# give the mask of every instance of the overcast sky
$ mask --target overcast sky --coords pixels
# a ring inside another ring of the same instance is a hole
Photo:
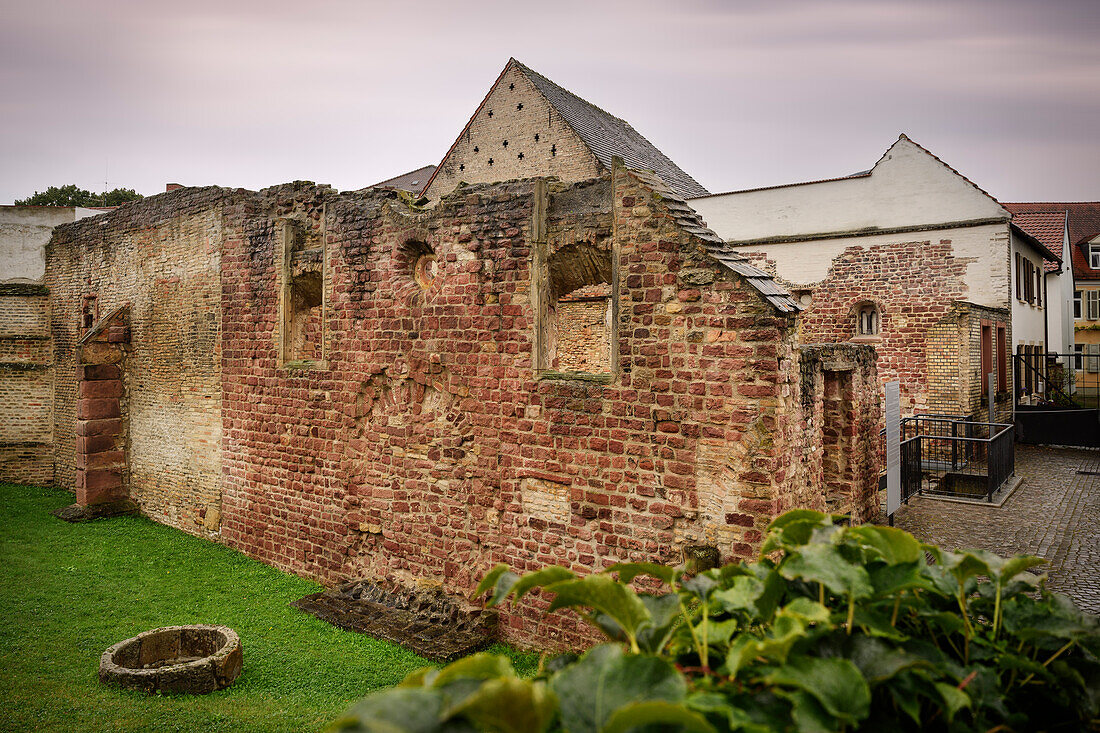
[[[1001,200],[1100,200],[1100,1],[1039,0],[674,2],[570,0],[488,2],[275,0],[57,2],[0,0],[0,120],[0,204],[67,182],[93,190],[130,186],[147,195],[162,192],[166,182],[258,188],[300,178],[353,190],[441,159],[511,55],[630,124],[713,192],[844,175],[869,168],[902,131]]]

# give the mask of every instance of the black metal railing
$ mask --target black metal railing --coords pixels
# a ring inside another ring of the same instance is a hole
[[[966,498],[982,498],[991,502],[994,494],[1014,473],[1014,426],[1008,424],[973,422],[953,416],[937,416],[919,415],[902,421],[901,467],[902,499],[906,500],[915,494],[927,494]]]
[[[1048,404],[1067,408],[1082,407],[1075,398],[1078,369],[1076,365],[1084,355],[1048,353],[1046,354],[1015,354],[1013,357],[1017,404]],[[1100,357],[1087,356],[1100,362]],[[1094,378],[1099,375],[1093,372]]]

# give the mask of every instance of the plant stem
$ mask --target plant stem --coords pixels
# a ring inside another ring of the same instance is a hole
[[[825,592],[823,584],[819,581],[819,603],[824,606],[825,604]]]
[[[896,628],[896,623],[901,601],[901,594],[905,591],[901,591],[896,597],[891,619],[891,626]]]
[[[854,594],[850,594],[849,599],[847,619],[847,634],[851,635],[853,626],[855,603]]]
[[[995,641],[998,635],[1000,621],[1002,593],[1003,587],[1000,579],[997,580],[996,587],[996,591],[994,615],[992,624],[993,628],[993,633],[992,637]]]
[[[1076,641],[1072,639],[1059,649],[1050,657],[1046,661],[1042,663],[1043,668],[1047,666],[1059,656],[1073,645]],[[1034,672],[1021,682],[1021,686],[1025,685],[1034,677],[1035,673]]]
[[[694,646],[701,662],[706,659],[705,653],[702,649],[699,639],[694,626],[692,623],[683,601],[683,597],[678,594],[678,599],[682,615],[691,635]]]

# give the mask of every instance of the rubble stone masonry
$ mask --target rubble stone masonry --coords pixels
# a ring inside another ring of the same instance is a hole
[[[91,289],[107,309],[131,302],[132,341],[121,361],[131,495],[156,519],[195,533],[202,531],[271,565],[332,583],[350,578],[383,578],[467,595],[491,564],[505,561],[521,572],[557,562],[586,573],[626,559],[681,563],[689,547],[715,546],[724,560],[756,553],[769,519],[791,506],[826,507],[824,486],[848,469],[847,507],[865,517],[877,480],[859,416],[878,423],[876,383],[872,350],[850,345],[844,354],[798,348],[796,318],[780,314],[746,281],[708,256],[704,242],[679,227],[662,197],[632,172],[617,167],[609,178],[577,185],[535,180],[461,187],[430,210],[411,208],[390,191],[337,192],[300,182],[256,192],[186,188],[129,205],[99,221],[61,227],[47,253],[59,367],[56,430],[67,486],[73,477],[78,302]],[[543,306],[584,269],[579,260],[554,259],[563,251],[609,256],[613,319],[610,374],[573,374],[537,369],[539,350],[551,346]],[[320,360],[283,360],[280,287],[297,266],[284,241],[290,231],[301,232],[322,274],[323,299],[315,315]],[[501,619],[506,638],[545,647],[577,644],[588,637],[562,613],[544,617],[537,597]],[[845,384],[824,408],[826,384]],[[824,425],[831,412],[844,417],[842,427]]]

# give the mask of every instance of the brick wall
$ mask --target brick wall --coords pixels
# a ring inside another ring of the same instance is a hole
[[[53,375],[46,289],[40,285],[20,284],[2,284],[0,288],[0,481],[50,486],[54,481],[52,446],[51,406]]]
[[[556,110],[552,108],[530,80],[514,65],[510,65],[473,118],[468,128],[459,138],[425,193],[433,202],[454,190],[459,182],[482,183],[540,176],[556,176],[566,181],[580,181],[601,175],[602,167],[591,152]]]
[[[149,516],[194,534],[214,531],[220,504],[221,448],[220,384],[220,252],[225,233],[222,212],[231,212],[238,194],[214,187],[179,190],[135,202],[105,216],[58,227],[46,251],[52,329],[58,374],[54,392],[57,473],[60,486],[77,487],[77,364],[83,362],[77,343],[83,295],[96,294],[100,317],[129,301],[132,337],[118,363],[124,385],[122,443],[130,460],[124,480],[132,497]]]
[[[467,594],[488,567],[503,560],[521,571],[559,562],[584,572],[622,560],[682,561],[690,547],[715,546],[724,559],[754,554],[772,515],[794,505],[824,507],[821,449],[827,418],[822,402],[826,369],[853,371],[851,411],[861,412],[865,384],[876,382],[869,348],[849,347],[845,357],[797,349],[795,319],[779,315],[746,282],[713,261],[640,177],[618,168],[609,179],[577,185],[525,181],[465,187],[429,211],[409,209],[391,192],[348,193],[297,182],[256,193],[187,188],[123,208],[100,226],[64,226],[49,249],[58,348],[72,365],[78,303],[85,290],[96,289],[104,313],[125,299],[131,303],[132,340],[123,359],[131,491],[153,517],[192,532],[218,511],[221,541],[277,567],[330,582],[351,577],[383,577]],[[584,261],[612,286],[614,373],[582,380],[535,368],[544,299],[576,277]],[[283,238],[289,220],[322,246],[321,362],[287,362],[280,357],[281,287],[288,267]],[[535,598],[502,620],[506,638],[549,646],[580,642],[585,634],[561,614],[543,618]],[[73,415],[68,378],[58,389],[58,431]],[[415,261],[428,253],[435,257],[435,280],[415,278]],[[845,417],[849,450],[859,450],[858,422]],[[553,259],[573,246],[595,258]]]

